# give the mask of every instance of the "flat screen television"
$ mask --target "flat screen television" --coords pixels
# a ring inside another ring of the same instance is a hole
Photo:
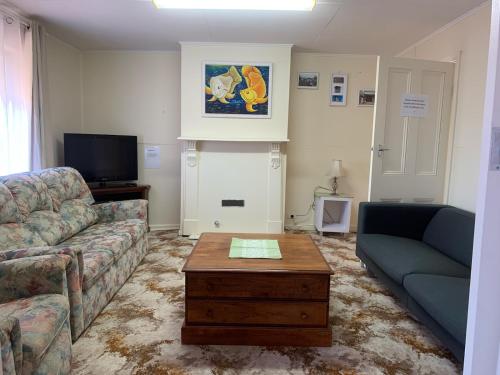
[[[117,182],[134,181],[138,179],[137,148],[137,137],[133,136],[88,134],[64,133],[64,153],[65,165],[77,169],[82,175],[86,182]]]

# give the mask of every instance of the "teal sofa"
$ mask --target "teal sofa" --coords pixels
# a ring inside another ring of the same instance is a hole
[[[466,335],[466,329],[475,217],[472,213],[446,205],[435,205],[380,203],[360,203],[359,212],[356,254],[366,266],[369,272],[382,281],[399,299],[404,306],[443,342],[459,360],[463,360]]]

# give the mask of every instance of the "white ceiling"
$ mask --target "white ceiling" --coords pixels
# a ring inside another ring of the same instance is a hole
[[[319,0],[313,12],[202,11],[172,10],[157,10],[149,0],[10,0],[23,14],[39,18],[47,27],[50,33],[83,50],[123,49],[142,50],[169,50],[178,49],[178,41],[250,42],[263,43],[293,43],[297,49],[324,52],[363,54],[396,54],[463,14],[484,2],[484,0]]]

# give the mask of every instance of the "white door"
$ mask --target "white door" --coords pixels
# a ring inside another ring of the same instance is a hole
[[[453,78],[454,64],[412,59],[379,57],[378,62],[376,97],[373,133],[369,201],[376,201],[422,203],[442,203],[443,199]],[[412,116],[407,115],[411,110]]]

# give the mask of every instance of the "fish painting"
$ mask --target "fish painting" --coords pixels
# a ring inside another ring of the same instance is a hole
[[[214,77],[211,77],[209,87],[206,86],[205,89],[206,94],[213,96],[208,100],[211,102],[218,100],[220,102],[224,104],[229,104],[228,99],[233,99],[235,95],[234,92],[235,87],[241,82],[242,82],[242,78],[235,67],[231,66],[227,72]]]
[[[224,63],[204,63],[203,68],[204,81],[203,92],[203,115],[207,117],[270,118],[271,100],[271,88],[272,64]]]
[[[259,104],[265,103],[269,100],[266,95],[267,91],[266,84],[259,69],[255,66],[245,65],[242,69],[242,73],[245,78],[247,88],[240,91],[240,95],[246,103],[245,109],[249,112],[257,112],[252,106]]]

